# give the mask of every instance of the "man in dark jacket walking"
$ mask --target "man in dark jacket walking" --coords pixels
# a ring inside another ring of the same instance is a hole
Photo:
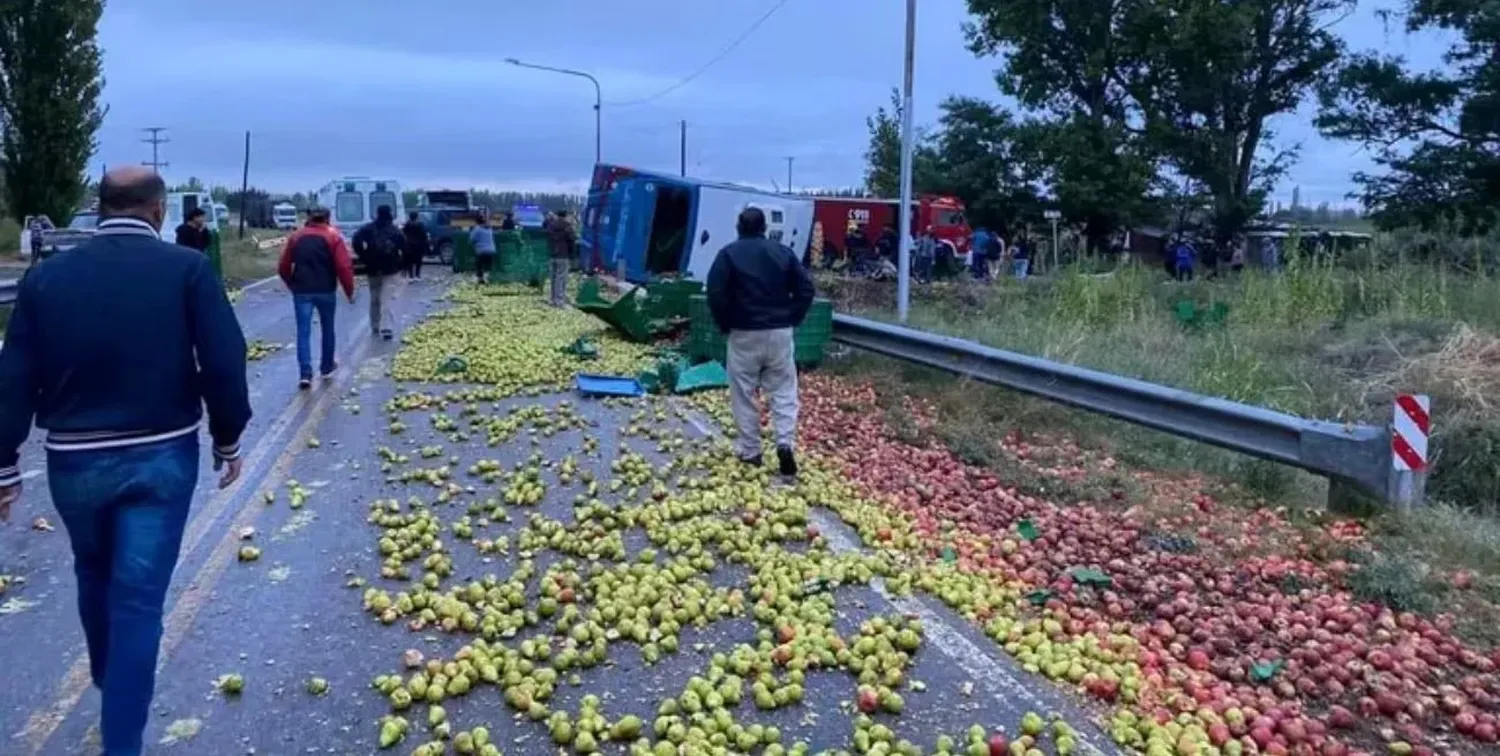
[[[310,389],[312,374],[311,351],[311,323],[315,310],[321,326],[321,352],[320,371],[325,381],[331,379],[336,367],[335,358],[336,336],[335,321],[336,291],[341,285],[350,304],[355,302],[353,269],[347,246],[340,233],[329,225],[329,212],[327,208],[314,208],[309,211],[307,224],[287,238],[278,266],[278,274],[293,294],[297,339],[297,354],[300,372],[299,388]]]
[[[358,230],[353,238],[353,250],[355,257],[364,264],[370,295],[369,309],[372,334],[390,341],[394,336],[393,328],[385,327],[382,317],[389,309],[384,306],[388,300],[389,288],[394,275],[401,270],[404,259],[404,234],[394,223],[392,207],[385,205],[377,207],[376,219]]]
[[[206,213],[200,206],[188,212],[186,220],[175,229],[175,243],[202,253],[206,253],[211,243],[211,232],[206,227]]]
[[[720,330],[728,334],[727,370],[730,382],[731,407],[737,426],[737,452],[745,463],[761,465],[760,412],[753,398],[757,388],[767,395],[773,422],[780,474],[792,477],[797,471],[794,452],[798,407],[798,395],[793,330],[805,317],[816,295],[812,278],[791,249],[766,238],[766,221],[763,211],[754,207],[743,210],[737,220],[738,239],[721,249],[708,275],[706,292],[711,313]]]
[[[205,406],[220,489],[230,486],[240,475],[240,436],[251,416],[246,377],[246,343],[228,298],[209,261],[202,255],[161,240],[157,234],[165,216],[166,191],[162,180],[147,168],[129,167],[107,172],[99,185],[100,222],[95,236],[67,253],[38,264],[21,282],[0,355],[0,522],[6,521],[22,490],[18,450],[35,424],[46,432],[47,470],[51,500],[67,530],[74,558],[78,600],[93,682],[102,692],[101,726],[104,752],[113,756],[138,756],[153,694],[165,598],[176,563],[199,471],[199,431]]]
[[[568,275],[571,269],[571,264],[576,252],[577,232],[573,225],[571,215],[567,209],[558,211],[546,225],[549,246],[550,268],[550,304],[554,307],[563,307],[566,303],[566,292]]]
[[[402,231],[404,238],[403,250],[404,258],[404,272],[408,279],[420,279],[422,264],[425,258],[431,251],[430,235],[418,212],[412,210],[409,214],[407,223],[403,226]]]

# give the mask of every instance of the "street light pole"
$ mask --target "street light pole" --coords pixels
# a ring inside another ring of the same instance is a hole
[[[506,58],[504,62],[515,66],[586,78],[592,83],[595,89],[596,97],[594,106],[595,116],[595,164],[602,162],[602,92],[598,80],[591,74],[581,71],[529,63],[521,61],[515,58]]]
[[[906,0],[905,47],[902,104],[900,173],[898,282],[898,318],[901,323],[908,322],[910,295],[911,220],[913,157],[913,83],[916,0]]]

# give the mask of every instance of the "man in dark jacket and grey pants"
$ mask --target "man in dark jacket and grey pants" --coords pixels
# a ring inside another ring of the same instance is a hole
[[[205,404],[219,488],[233,484],[240,474],[240,436],[251,416],[246,376],[246,342],[227,296],[207,257],[158,238],[166,211],[166,190],[161,178],[145,167],[128,167],[107,172],[99,186],[100,221],[95,237],[68,252],[40,263],[22,279],[0,355],[0,523],[6,520],[22,489],[18,450],[35,424],[46,432],[47,479],[52,503],[66,528],[73,553],[78,599],[93,683],[102,691],[101,727],[104,751],[112,756],[136,756],[142,752],[142,735],[153,695],[165,599],[177,559],[199,472],[199,433]]]
[[[577,242],[577,231],[573,225],[571,215],[567,209],[557,211],[557,213],[543,225],[548,235],[550,266],[550,304],[554,307],[563,307],[566,303],[566,292],[568,275],[571,269],[572,260],[575,255]]]
[[[738,239],[721,249],[709,273],[706,290],[709,307],[720,330],[728,334],[727,370],[730,382],[731,409],[737,425],[736,451],[746,464],[761,465],[760,412],[753,397],[758,388],[767,395],[774,427],[780,473],[790,477],[797,473],[794,450],[799,402],[792,330],[804,320],[816,294],[811,276],[792,250],[766,238],[766,220],[762,210],[752,207],[741,211],[737,223]]]
[[[353,237],[353,254],[364,265],[370,295],[369,310],[372,334],[389,341],[394,337],[393,329],[385,327],[382,317],[389,310],[384,306],[389,300],[390,282],[403,267],[405,238],[401,230],[395,225],[392,208],[386,204],[377,208],[376,219],[360,228]]]

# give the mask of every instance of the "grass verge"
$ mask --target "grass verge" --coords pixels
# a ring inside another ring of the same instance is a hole
[[[258,248],[258,240],[274,238],[273,232],[262,231],[257,234],[248,233],[244,239],[238,239],[235,230],[227,229],[221,233],[221,250],[223,269],[226,286],[236,287],[259,280],[275,274],[281,248],[277,246],[262,250]]]

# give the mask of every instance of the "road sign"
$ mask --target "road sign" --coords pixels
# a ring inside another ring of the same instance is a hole
[[[1061,213],[1057,210],[1046,210],[1044,213],[1044,219],[1055,221],[1061,218]]]

